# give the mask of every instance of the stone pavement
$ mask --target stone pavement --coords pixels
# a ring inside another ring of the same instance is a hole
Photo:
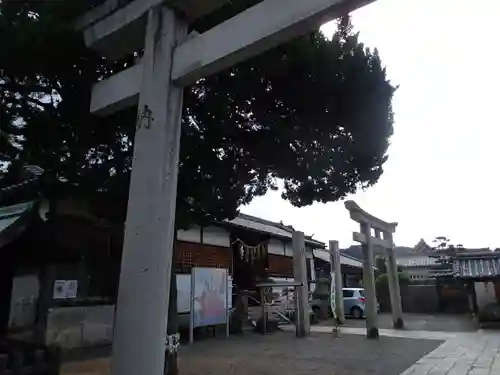
[[[426,314],[404,313],[404,319],[405,327],[409,330],[432,331],[463,332],[475,332],[477,328],[470,316],[463,314]],[[392,329],[393,325],[392,315],[389,313],[379,313],[377,320],[378,328]],[[366,320],[356,319],[346,319],[345,326],[352,327],[365,328],[366,324]],[[333,325],[333,320],[329,319],[318,324],[318,325],[331,326]]]
[[[459,334],[455,337],[450,339],[433,351],[419,360],[419,361],[400,375],[500,375],[500,333],[493,333],[479,332],[475,334]]]
[[[398,375],[421,358],[438,347],[442,341],[421,339],[416,346],[415,339],[384,337],[377,341],[369,340],[359,335],[344,335],[338,339],[326,334],[314,333],[303,339],[296,339],[294,332],[278,332],[267,336],[251,333],[240,336],[233,336],[228,339],[221,337],[197,341],[194,345],[181,346],[179,365],[182,375],[304,375]],[[96,358],[69,362],[63,364],[62,375],[109,375],[109,358]]]
[[[400,374],[402,375],[500,375],[500,332],[489,331],[465,332],[411,331],[402,331],[387,329],[381,329],[379,334],[383,337],[392,337],[417,339],[446,340],[440,346],[420,359],[413,365]],[[362,328],[342,327],[339,335],[366,335],[366,330]],[[324,327],[316,326],[311,328],[312,332],[332,334],[333,327]],[[287,327],[286,330],[293,330],[295,327]]]

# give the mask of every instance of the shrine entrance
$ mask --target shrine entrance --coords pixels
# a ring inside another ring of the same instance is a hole
[[[269,266],[268,245],[268,236],[240,231],[235,231],[231,237],[231,248],[233,252],[233,285],[240,291],[246,290],[252,292],[257,292],[256,284],[266,281],[269,277],[268,270]]]

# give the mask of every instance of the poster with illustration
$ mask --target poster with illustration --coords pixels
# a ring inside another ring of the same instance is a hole
[[[206,268],[192,268],[193,302],[194,311],[193,320],[193,328],[226,324],[227,320],[228,298],[228,269]]]

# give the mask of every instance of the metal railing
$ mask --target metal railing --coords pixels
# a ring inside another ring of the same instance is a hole
[[[289,324],[294,322],[288,317],[281,312],[279,311],[275,311],[274,313],[284,320],[283,321]],[[262,303],[255,298],[249,295],[248,296],[249,300],[251,299],[252,301],[256,303],[261,307],[262,307]],[[277,306],[276,304],[266,305],[264,301],[264,308],[266,311],[265,310],[266,315],[267,313],[266,307]],[[252,320],[252,324],[255,326],[256,325],[256,321]]]

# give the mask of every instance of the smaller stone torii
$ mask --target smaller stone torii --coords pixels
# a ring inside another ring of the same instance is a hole
[[[345,201],[345,207],[349,211],[351,219],[360,224],[360,233],[356,232],[353,233],[353,240],[362,244],[363,262],[363,284],[366,296],[366,300],[367,306],[366,310],[367,338],[378,338],[379,334],[377,322],[377,309],[374,270],[374,257],[373,246],[379,246],[385,249],[387,272],[394,329],[400,329],[404,328],[398,274],[396,261],[393,250],[394,245],[393,238],[397,223],[388,223],[370,214],[363,210],[353,201]],[[372,236],[372,228],[375,232]]]

